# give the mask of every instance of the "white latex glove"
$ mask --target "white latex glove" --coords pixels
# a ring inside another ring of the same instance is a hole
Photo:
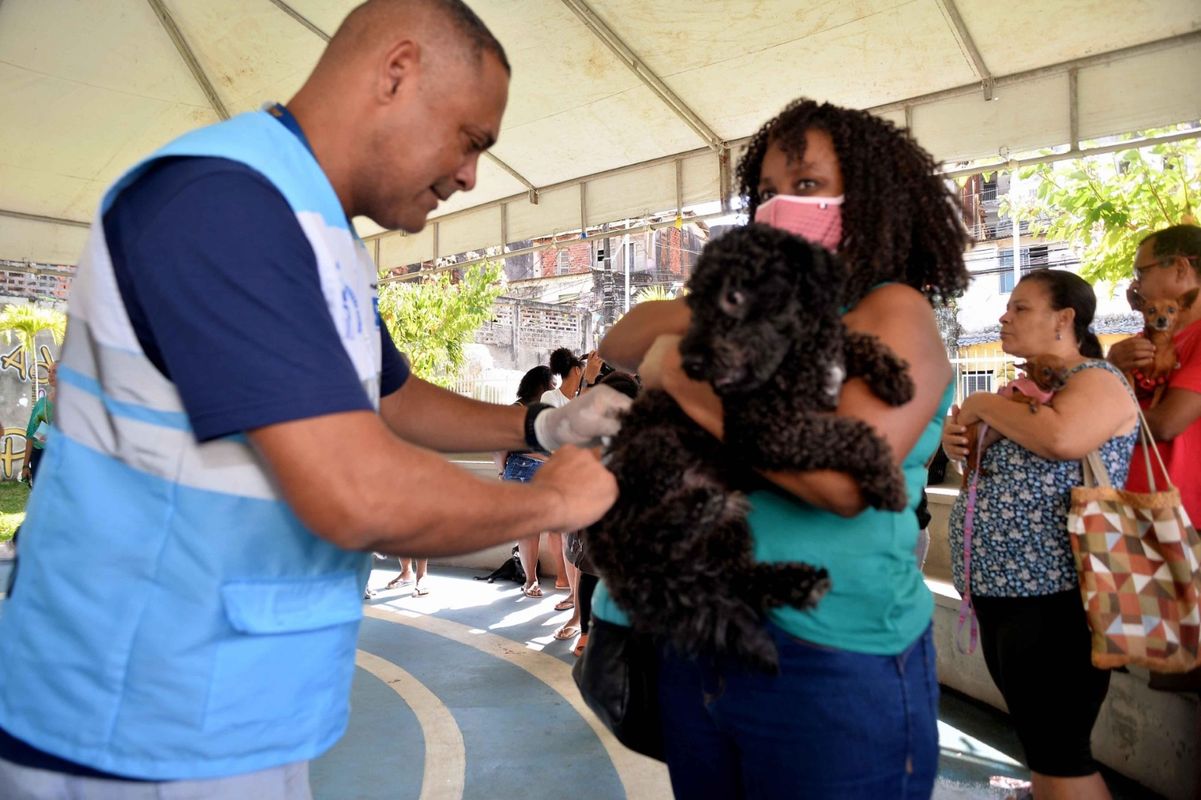
[[[630,398],[610,387],[600,385],[574,399],[561,408],[553,408],[543,411],[534,419],[534,431],[539,444],[548,451],[553,451],[566,444],[593,446],[600,444],[601,437],[614,436],[620,428],[620,414],[626,410],[632,402]]]

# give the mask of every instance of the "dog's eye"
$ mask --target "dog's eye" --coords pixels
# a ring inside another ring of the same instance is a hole
[[[742,305],[745,301],[745,296],[743,292],[737,289],[727,289],[725,300],[729,305],[737,307]]]

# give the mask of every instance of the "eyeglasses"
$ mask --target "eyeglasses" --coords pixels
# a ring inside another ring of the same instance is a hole
[[[1181,258],[1191,262],[1197,259],[1197,256],[1188,256],[1181,254],[1175,254],[1173,255],[1165,256],[1146,263],[1141,265],[1135,264],[1133,268],[1136,280],[1146,271],[1155,267],[1169,265],[1174,259]]]

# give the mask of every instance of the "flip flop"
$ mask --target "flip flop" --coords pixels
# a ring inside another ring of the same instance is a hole
[[[523,588],[523,594],[528,597],[533,598],[539,598],[543,597],[543,593],[539,585],[535,584],[531,586]]]
[[[588,638],[588,633],[581,633],[579,639],[572,652],[574,656],[578,658],[582,656],[586,646]]]
[[[384,588],[387,589],[392,589],[413,583],[413,578],[402,578],[398,576],[386,584]]]
[[[428,595],[431,591],[429,589],[423,586],[415,586],[411,595],[415,597],[420,597]]]
[[[580,626],[568,625],[561,628],[553,634],[553,638],[560,641],[572,639],[581,634]]]
[[[569,610],[575,607],[575,602],[569,599],[565,599],[555,604],[553,608],[557,611]]]

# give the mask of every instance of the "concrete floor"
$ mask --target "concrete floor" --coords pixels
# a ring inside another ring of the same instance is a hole
[[[382,592],[365,604],[348,732],[332,750],[312,763],[311,779],[315,800],[490,800],[501,797],[528,800],[660,800],[672,796],[664,766],[620,747],[584,706],[570,676],[572,642],[554,640],[553,634],[571,614],[552,609],[567,593],[552,591],[553,580],[543,580],[543,599],[524,598],[517,583],[474,581],[481,571],[436,567],[426,579],[430,594],[416,599],[408,587]],[[944,689],[940,705],[940,776],[933,796],[938,800],[1005,798],[1014,792],[1001,784],[1027,778],[1019,746],[1002,713]],[[1107,771],[1106,778],[1115,800],[1158,797],[1136,784]],[[398,573],[396,561],[387,561],[373,573],[369,586],[379,589]],[[11,564],[0,556],[0,587],[6,586]]]
[[[551,580],[543,580],[543,599],[524,598],[517,583],[490,584],[472,579],[482,572],[445,568],[435,569],[427,579],[430,595],[415,599],[409,587],[380,593],[366,604],[349,731],[339,745],[312,765],[312,783],[316,800],[479,798],[498,797],[657,800],[671,796],[665,768],[618,746],[582,705],[570,676],[571,643],[553,640],[553,634],[571,613],[552,609],[566,593],[551,591]],[[946,691],[940,705],[940,775],[934,798],[1004,798],[1014,793],[1003,784],[1028,778],[1019,746],[1002,713]],[[1109,772],[1105,775],[1115,800],[1157,796]],[[381,562],[370,584],[376,590],[397,574],[395,562]]]

